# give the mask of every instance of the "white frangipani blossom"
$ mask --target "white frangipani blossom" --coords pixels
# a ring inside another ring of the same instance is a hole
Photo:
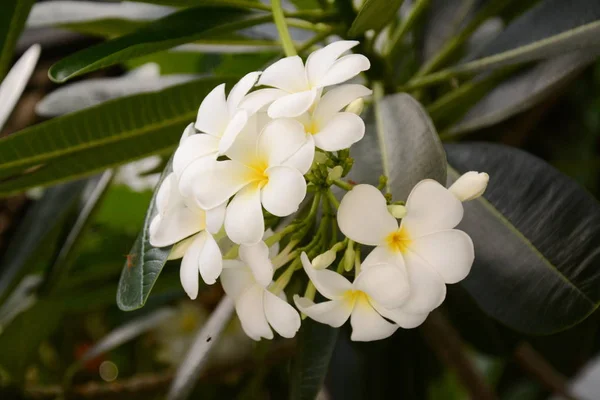
[[[228,96],[225,95],[225,83],[215,87],[204,99],[199,108],[195,124],[187,126],[173,160],[173,169],[179,178],[186,167],[195,160],[208,157],[207,161],[214,160],[219,156],[224,154],[231,147],[239,133],[243,130],[247,123],[250,115],[247,111],[239,108],[241,102],[254,85],[260,75],[260,72],[251,72],[244,76],[231,90]],[[196,135],[196,130],[200,132]]]
[[[225,231],[232,241],[239,244],[254,244],[261,240],[265,228],[262,207],[272,214],[281,217],[290,215],[297,210],[306,193],[306,183],[302,173],[296,168],[288,164],[290,156],[296,154],[305,141],[304,133],[290,128],[292,120],[281,119],[271,121],[261,130],[252,122],[237,138],[234,144],[226,154],[231,159],[212,163],[194,162],[186,168],[180,182],[180,187],[183,193],[191,193],[202,208],[211,209],[227,201],[230,197],[234,196],[228,205],[225,220]],[[295,159],[299,163],[305,163],[307,158],[312,156],[305,154]],[[259,117],[254,115],[253,120]]]
[[[373,265],[394,265],[408,275],[408,296],[401,306],[403,311],[416,314],[429,312],[441,304],[446,294],[446,283],[455,283],[465,278],[469,272],[474,259],[474,252],[472,240],[465,232],[453,229],[462,220],[463,210],[461,202],[447,189],[434,180],[423,180],[414,187],[406,202],[406,213],[400,225],[387,209],[385,198],[377,188],[369,185],[357,185],[342,199],[338,212],[338,223],[341,231],[349,238],[359,243],[376,247],[364,261],[363,272]]]
[[[486,173],[481,173],[474,171],[469,171],[461,176],[450,186],[449,191],[457,197],[462,202],[473,200],[481,196],[486,190],[489,179],[489,175]]]
[[[269,66],[261,75],[258,84],[273,87],[252,92],[244,101],[241,107],[256,111],[269,104],[268,115],[272,118],[292,118],[297,117],[308,111],[320,94],[322,88],[342,83],[369,69],[370,65],[368,58],[363,55],[357,54],[341,55],[360,43],[356,41],[336,41],[310,54],[305,65],[299,56],[286,57]]]
[[[207,284],[213,284],[220,275],[222,268],[222,255],[218,245],[213,235],[222,228],[226,205],[222,204],[208,211],[201,209],[192,201],[182,196],[178,189],[176,174],[172,173],[164,179],[157,194],[156,201],[158,214],[153,219],[149,229],[151,245],[157,247],[175,245],[169,257],[171,260],[183,257],[180,269],[180,277],[182,285],[189,297],[193,299],[197,297],[199,287],[198,278],[198,272]]]
[[[398,327],[413,328],[421,324],[429,313],[412,314],[400,309],[390,308],[381,303],[395,296],[394,292],[397,288],[392,282],[406,278],[398,268],[391,265],[380,264],[371,266],[362,270],[352,284],[343,276],[333,271],[325,269],[315,269],[311,264],[306,254],[302,252],[301,259],[304,269],[318,291],[330,301],[316,304],[308,298],[294,296],[295,303],[300,311],[316,321],[335,327],[342,326],[349,317],[352,328],[351,340],[358,341],[369,341],[383,339],[392,335]],[[396,323],[387,322],[386,318]]]
[[[286,301],[284,293],[273,293],[268,289],[272,282],[273,272],[273,267],[270,261],[267,246],[261,241],[259,244],[240,248],[239,260],[225,260],[221,280],[223,288],[227,295],[234,299],[236,312],[247,335],[254,340],[260,340],[261,338],[272,339],[273,335],[272,328],[283,337],[288,338],[294,337],[301,324],[300,316],[296,310]]]

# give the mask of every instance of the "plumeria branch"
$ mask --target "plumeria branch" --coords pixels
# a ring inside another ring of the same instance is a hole
[[[274,21],[276,25],[283,48],[286,56],[293,56],[297,55],[297,53],[293,41],[289,32],[283,9],[281,4],[281,0],[272,0],[272,10]]]

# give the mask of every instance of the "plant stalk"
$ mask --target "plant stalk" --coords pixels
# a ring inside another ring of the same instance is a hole
[[[272,10],[273,18],[279,34],[281,43],[286,56],[296,56],[297,54],[294,44],[289,32],[283,9],[281,5],[281,0],[272,0]]]

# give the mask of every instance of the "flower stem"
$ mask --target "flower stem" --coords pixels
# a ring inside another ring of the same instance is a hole
[[[353,186],[352,184],[342,181],[338,179],[339,180],[333,180],[332,183],[337,186],[347,191],[348,191],[352,190]]]
[[[340,203],[339,202],[333,193],[330,189],[328,189],[326,194],[329,201],[330,201],[331,205],[335,207],[336,209],[339,208]]]
[[[282,44],[283,49],[287,57],[297,55],[295,47],[291,37],[289,31],[285,18],[283,9],[281,5],[281,0],[272,0],[272,10],[273,18],[277,28]]]
[[[394,59],[399,49],[406,34],[411,30],[415,23],[425,10],[429,4],[430,0],[418,0],[405,20],[403,20],[394,33],[384,51],[384,57],[388,59]]]

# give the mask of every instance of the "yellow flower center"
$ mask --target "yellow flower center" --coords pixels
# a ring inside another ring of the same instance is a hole
[[[320,129],[320,127],[317,121],[313,120],[312,120],[308,123],[304,125],[306,133],[313,135],[319,133]]]
[[[252,164],[247,166],[251,169],[251,174],[248,178],[248,181],[256,182],[259,187],[262,187],[268,183],[269,177],[265,170],[268,168],[268,163],[266,159],[260,158],[255,160]]]
[[[410,236],[405,228],[398,229],[399,230],[389,234],[386,238],[386,242],[391,250],[396,252],[405,253],[408,249],[411,243],[411,239]]]
[[[343,298],[344,302],[350,307],[354,307],[354,305],[358,302],[369,302],[369,297],[365,292],[358,290],[348,290],[344,293]]]

